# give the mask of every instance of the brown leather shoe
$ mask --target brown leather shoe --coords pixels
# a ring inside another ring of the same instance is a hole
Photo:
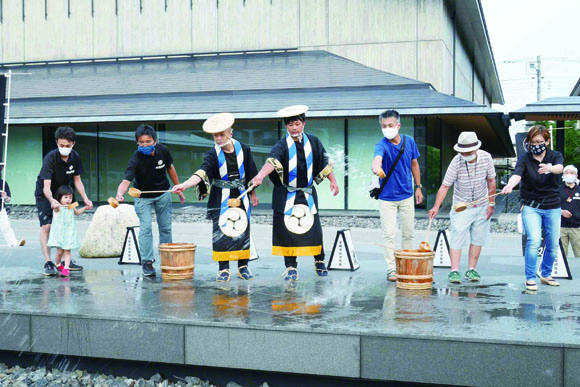
[[[542,284],[546,284],[550,286],[559,286],[561,285],[550,277],[543,278],[545,277],[540,277],[541,281]]]

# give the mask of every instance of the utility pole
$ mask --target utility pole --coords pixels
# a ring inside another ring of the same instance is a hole
[[[541,72],[541,57],[538,55],[536,59],[536,70],[537,90],[537,101],[541,101],[541,79],[542,81]]]

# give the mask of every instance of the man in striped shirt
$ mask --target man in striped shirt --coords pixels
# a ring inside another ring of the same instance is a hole
[[[492,158],[489,153],[479,149],[482,145],[474,132],[462,132],[454,148],[458,153],[451,162],[439,190],[433,207],[429,212],[429,219],[435,218],[444,199],[450,187],[454,185],[453,198],[453,205],[450,212],[450,249],[451,271],[448,278],[451,283],[460,283],[459,263],[461,256],[461,251],[468,239],[470,240],[468,269],[464,277],[470,281],[480,281],[480,276],[475,269],[483,246],[489,233],[489,220],[494,212],[495,200],[487,197],[495,194],[496,188],[495,179],[496,175]],[[477,203],[470,205],[463,211],[456,213],[455,206],[458,202],[467,203],[477,201]]]

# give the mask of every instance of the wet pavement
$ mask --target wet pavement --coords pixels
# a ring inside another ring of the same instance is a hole
[[[580,291],[577,280],[562,280],[559,289],[540,284],[538,292],[529,295],[523,288],[523,261],[518,235],[492,234],[478,265],[482,282],[452,285],[447,282],[448,269],[435,268],[435,284],[430,291],[399,290],[385,279],[386,266],[379,246],[380,234],[379,230],[351,229],[361,268],[354,272],[333,270],[324,278],[315,277],[311,257],[299,258],[300,281],[286,284],[280,274],[284,271],[282,258],[269,255],[271,227],[260,225],[253,227],[253,234],[260,256],[259,260],[251,262],[250,266],[256,277],[253,281],[242,281],[233,275],[231,283],[221,284],[214,282],[218,264],[211,260],[210,224],[174,224],[174,242],[193,242],[197,244],[195,275],[194,281],[162,282],[160,276],[153,279],[143,277],[139,266],[117,264],[118,259],[74,259],[86,269],[67,278],[45,278],[42,273],[43,262],[38,241],[38,227],[36,221],[14,221],[13,226],[19,238],[26,238],[27,246],[12,249],[0,247],[0,313],[7,313],[133,320],[214,326],[310,332],[327,332],[362,335],[433,338],[485,342],[575,346],[580,345]],[[328,260],[337,229],[325,229],[325,248]],[[569,264],[573,275],[580,271],[580,260],[571,257]],[[88,223],[79,221],[79,237],[85,233]],[[418,245],[425,233],[417,231],[416,240]],[[462,257],[461,271],[465,272],[467,259]]]

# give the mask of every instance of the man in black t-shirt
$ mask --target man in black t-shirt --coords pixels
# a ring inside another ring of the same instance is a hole
[[[179,184],[178,178],[170,152],[166,146],[157,142],[157,136],[155,130],[150,125],[140,125],[136,130],[135,136],[138,147],[130,159],[123,179],[118,188],[116,197],[119,202],[124,201],[124,195],[133,181],[133,186],[141,191],[167,191],[171,188],[167,176],[167,172],[175,185]],[[155,276],[155,270],[152,265],[154,261],[152,225],[152,211],[155,210],[158,226],[160,243],[172,243],[172,215],[171,192],[163,193],[145,193],[135,200],[135,210],[140,222],[139,246],[143,264],[143,272],[145,276]],[[184,197],[181,192],[179,196],[182,204],[184,203]]]
[[[568,258],[568,248],[571,243],[575,258],[580,258],[580,190],[577,183],[578,176],[576,167],[569,165],[563,169],[563,176],[564,184],[560,185],[561,207],[562,216],[561,219],[561,226],[560,239],[566,255]]]
[[[73,148],[76,141],[76,135],[73,129],[69,127],[59,127],[54,135],[58,148],[51,151],[44,157],[41,170],[37,178],[35,194],[36,204],[41,228],[40,241],[42,251],[45,259],[44,274],[48,276],[56,275],[56,268],[60,263],[57,255],[56,267],[50,258],[50,249],[47,245],[52,221],[53,210],[61,205],[55,198],[56,192],[60,186],[65,185],[77,190],[84,202],[88,211],[94,206],[87,196],[80,176],[83,172],[80,156]],[[80,271],[82,267],[72,262],[69,268],[72,271]]]

